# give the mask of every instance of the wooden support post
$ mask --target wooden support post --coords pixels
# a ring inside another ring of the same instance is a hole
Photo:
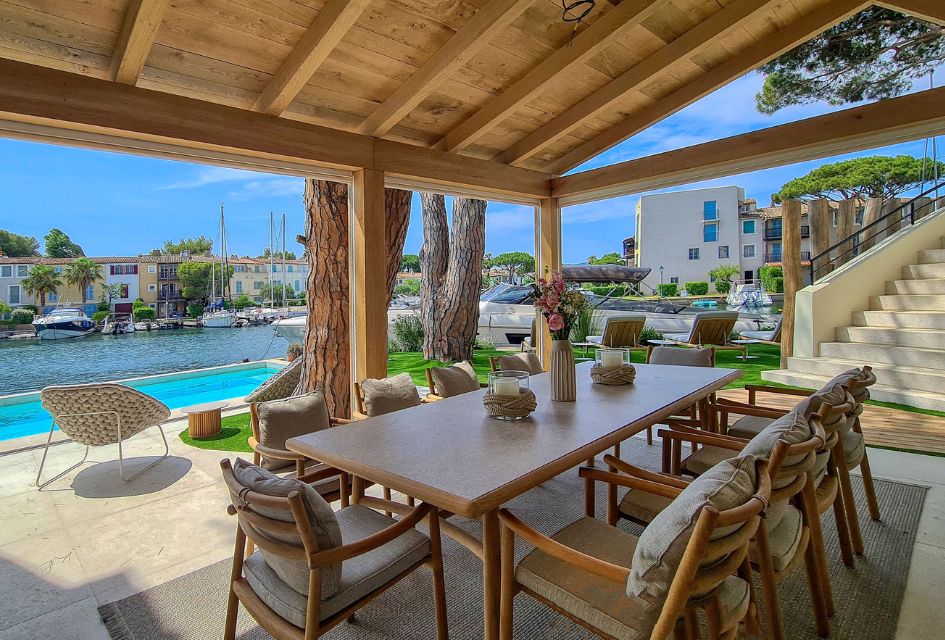
[[[561,207],[557,198],[542,199],[540,205],[535,209],[536,257],[536,276],[541,278],[546,268],[552,271],[561,270],[562,260],[561,229]],[[536,327],[534,348],[546,370],[550,367],[551,357],[551,341],[546,322],[541,314],[536,309]]]
[[[855,214],[856,210],[859,205],[859,201],[850,199],[839,201],[838,210],[838,221],[836,233],[836,241],[840,242],[850,237],[854,230]],[[853,248],[852,241],[846,241],[833,251],[831,257],[835,261],[835,265],[838,267],[849,261],[853,256],[852,250]]]
[[[882,209],[881,216],[892,214],[885,223],[881,225],[886,231],[886,236],[890,236],[899,230],[902,226],[902,216],[908,216],[908,209],[900,209],[895,213],[891,213],[906,201],[904,199],[896,198],[889,198],[884,201]]]
[[[795,318],[795,295],[802,285],[803,277],[800,260],[801,234],[801,203],[797,200],[788,200],[783,203],[782,210],[782,257],[784,284],[784,296],[781,341],[781,361],[780,365],[782,369],[787,368],[787,360],[793,353]]]
[[[810,231],[811,259],[825,252],[830,245],[829,239],[832,211],[827,200],[822,198],[814,200],[809,203],[809,217]],[[813,265],[815,272],[815,277],[822,277],[833,269],[829,264],[829,256],[825,256]]]
[[[912,211],[915,221],[917,221],[931,213],[933,209],[931,197],[921,197],[920,198],[916,198],[912,205]]]
[[[351,257],[353,362],[351,369],[354,380],[359,381],[368,378],[381,378],[386,376],[388,348],[387,337],[387,262],[384,177],[384,172],[368,169],[363,169],[355,172],[351,221],[351,246],[349,252]]]
[[[881,215],[883,204],[883,198],[871,198],[866,201],[863,222],[863,228],[867,227],[878,220]],[[873,245],[884,237],[883,228],[883,224],[878,224],[863,233],[859,246],[859,254],[871,248]]]

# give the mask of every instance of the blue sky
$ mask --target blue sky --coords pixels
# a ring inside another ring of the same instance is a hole
[[[203,234],[217,238],[219,203],[225,203],[230,254],[258,255],[267,244],[269,212],[287,213],[289,246],[293,250],[295,235],[303,230],[302,179],[120,154],[0,139],[0,173],[4,201],[0,205],[0,228],[41,238],[52,227],[60,227],[90,255],[136,255],[160,246],[164,240]],[[761,84],[761,75],[753,73],[732,83],[576,169],[588,169],[742,133],[836,110],[825,103],[784,109],[770,117],[756,112],[753,98]],[[581,262],[589,255],[621,250],[621,240],[632,234],[636,195],[564,209],[564,262]],[[876,150],[696,183],[677,189],[734,184],[745,187],[747,195],[764,205],[782,184],[822,164],[843,158],[877,154],[925,154],[925,140]],[[533,216],[531,208],[491,202],[487,210],[487,251],[494,254],[516,250],[533,251]],[[405,251],[416,254],[422,242],[419,196],[415,195]],[[945,74],[939,68],[934,84],[941,87]]]

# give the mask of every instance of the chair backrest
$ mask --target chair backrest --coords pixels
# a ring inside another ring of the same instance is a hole
[[[297,358],[267,380],[245,397],[244,401],[248,403],[255,403],[287,398],[293,395],[300,381],[304,366],[304,358]]]
[[[645,325],[646,317],[642,316],[630,316],[606,317],[601,344],[608,347],[639,347],[639,339]]]
[[[62,432],[78,443],[94,447],[119,442],[119,421],[121,430],[120,437],[125,439],[168,419],[171,411],[158,400],[126,385],[114,383],[94,383],[90,384],[49,386],[40,392],[41,404],[53,417]]]
[[[656,347],[648,345],[646,356],[646,363],[682,366],[715,367],[715,351],[713,347],[695,349],[664,346]]]
[[[781,335],[782,323],[784,315],[782,314],[778,319],[774,327],[770,340],[772,342],[780,342]]]
[[[357,412],[361,414],[366,415],[366,411],[364,403],[364,395],[363,390],[359,382],[354,382],[353,385]]]
[[[738,311],[711,311],[709,312],[700,312],[695,314],[692,328],[687,342],[691,344],[704,345],[727,345],[732,331],[738,318]]]
[[[711,506],[705,506],[700,509],[693,531],[674,577],[650,638],[665,638],[671,635],[678,619],[693,596],[719,597],[718,589],[727,578],[735,574],[747,556],[750,542],[761,521],[761,515],[769,502],[771,494],[771,482],[768,471],[769,461],[755,458],[755,492],[741,504],[721,511]]]

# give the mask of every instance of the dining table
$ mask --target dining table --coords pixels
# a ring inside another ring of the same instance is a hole
[[[614,386],[593,383],[590,376],[592,361],[576,365],[577,394],[575,402],[552,402],[550,373],[529,376],[529,386],[536,396],[537,408],[528,418],[510,422],[488,417],[482,402],[485,390],[474,391],[287,440],[287,449],[432,505],[449,515],[482,520],[482,540],[453,525],[442,529],[477,554],[483,561],[484,637],[490,640],[498,638],[500,579],[500,507],[520,495],[577,466],[651,426],[702,402],[742,374],[736,369],[637,364],[634,383]],[[358,487],[352,501],[360,499]]]

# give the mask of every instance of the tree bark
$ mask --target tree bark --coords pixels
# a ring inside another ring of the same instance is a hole
[[[350,354],[348,228],[348,187],[342,183],[307,179],[305,183],[304,199],[306,210],[306,224],[305,245],[309,269],[307,288],[308,320],[304,348],[305,361],[300,386],[303,393],[323,388],[330,415],[337,417],[348,417],[350,413]]]
[[[386,188],[385,192],[386,236],[387,256],[387,300],[389,306],[393,298],[397,275],[399,272],[409,223],[412,195],[411,191]]]
[[[448,229],[444,196],[434,194],[422,194],[424,242],[421,252],[421,316],[424,332],[423,354],[426,359],[455,361],[471,359],[478,326],[479,312],[479,294],[484,256],[486,201],[458,197],[454,199],[452,229]]]

